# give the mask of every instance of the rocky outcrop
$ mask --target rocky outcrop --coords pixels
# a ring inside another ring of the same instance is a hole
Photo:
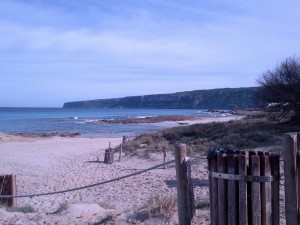
[[[82,101],[70,102],[65,103],[63,107],[66,108],[152,108],[185,109],[224,109],[247,108],[255,108],[256,105],[252,98],[259,87],[250,87],[248,88],[229,88],[205,90],[199,90],[169,94],[162,94],[139,96],[134,96],[121,98],[103,99]]]
[[[170,121],[174,122],[189,120],[195,120],[200,119],[199,117],[191,116],[152,116],[154,117],[136,118],[131,118],[121,119],[109,120],[105,119],[101,120],[94,120],[87,123],[91,124],[132,124],[151,123],[156,123]]]

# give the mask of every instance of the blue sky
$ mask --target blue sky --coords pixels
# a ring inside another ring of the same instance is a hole
[[[299,12],[300,4],[298,0],[259,1],[207,0],[84,0],[0,0],[0,106],[5,107],[16,106],[61,107],[63,103],[69,101],[129,96],[228,87],[243,87],[256,86],[256,80],[265,70],[274,68],[277,63],[289,56],[300,56],[300,16]]]

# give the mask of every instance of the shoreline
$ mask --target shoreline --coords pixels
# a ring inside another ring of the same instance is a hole
[[[139,118],[126,119],[112,120],[102,120],[92,121],[88,124],[113,124],[111,125],[120,124],[129,125],[131,124],[136,125],[151,124],[155,126],[158,126],[157,131],[164,129],[180,126],[187,126],[197,124],[201,124],[215,122],[226,122],[232,120],[237,120],[245,117],[241,115],[230,115],[232,116],[220,117],[210,117],[188,116],[162,116]],[[43,132],[6,132],[0,131],[0,143],[2,138],[3,134],[11,136],[25,137],[32,138],[41,138],[64,137],[97,138],[110,138],[112,135],[111,133],[101,133],[101,135],[97,133],[92,132],[83,134],[79,132],[75,131],[61,131],[53,130],[55,131]],[[117,133],[113,134],[113,139],[124,136],[137,136],[142,133],[146,133],[144,132],[130,131],[132,132]],[[150,131],[151,133],[156,131],[155,129]]]
[[[121,163],[118,160],[120,154],[114,154],[114,164],[103,164],[105,150],[110,146],[114,148],[121,144],[123,138],[90,138],[78,136],[70,137],[53,136],[49,137],[39,136],[26,136],[0,133],[1,174],[15,174],[17,178],[17,194],[31,194],[58,191],[87,185],[130,174],[139,170],[152,167],[163,162],[163,153],[152,153],[147,156],[133,156],[127,155],[123,151]],[[160,168],[116,182],[77,191],[54,195],[29,198],[17,198],[18,207],[32,207],[34,212],[25,214],[17,212],[8,212],[0,207],[0,216],[6,224],[79,224],[94,224],[107,218],[113,218],[116,224],[144,224],[143,220],[148,221],[151,225],[164,223],[164,219],[152,218],[139,219],[138,214],[146,210],[150,199],[155,196],[176,196],[176,173],[173,163],[166,169]],[[190,120],[162,122],[181,126],[190,125],[198,123],[223,122],[235,119],[240,119],[240,117],[229,117],[209,118],[205,117],[197,120]],[[207,163],[205,159],[193,159],[198,162],[192,164],[192,176],[199,180],[207,180]],[[209,225],[209,209],[197,210],[196,218],[197,224]],[[196,199],[208,199],[208,187],[200,185],[194,187]],[[168,224],[177,224],[177,214],[168,219]],[[168,152],[166,161],[173,160],[174,156],[172,152]],[[183,123],[185,125],[179,125],[178,122]]]

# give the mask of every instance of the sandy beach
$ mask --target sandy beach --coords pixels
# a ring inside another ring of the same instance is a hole
[[[46,138],[36,137],[24,137],[0,133],[1,174],[17,174],[17,195],[43,193],[79,187],[107,180],[132,173],[159,164],[163,162],[163,155],[158,153],[147,157],[127,156],[124,152],[121,162],[118,161],[120,155],[116,154],[114,164],[103,164],[104,152],[108,146],[115,147],[121,144],[121,138],[101,138],[57,137]],[[139,218],[138,213],[146,209],[150,198],[157,195],[164,196],[176,196],[176,177],[174,165],[172,164],[166,169],[160,168],[135,176],[111,183],[86,189],[54,195],[27,198],[17,198],[18,207],[30,206],[34,209],[33,213],[8,212],[0,208],[0,224],[100,224],[101,221],[105,224],[177,224],[177,216],[175,212],[167,221],[163,218],[153,218],[147,219]],[[202,158],[193,158],[192,177],[197,181],[194,188],[196,200],[208,200],[208,188],[206,183],[207,177],[207,167],[206,160]],[[209,209],[197,210],[195,224],[209,224]],[[198,123],[231,120],[227,118],[208,118],[199,120]],[[167,153],[167,160],[175,159],[172,153]],[[196,121],[184,121],[189,124]]]

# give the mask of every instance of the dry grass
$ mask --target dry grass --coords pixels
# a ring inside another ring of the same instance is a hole
[[[171,216],[176,210],[177,204],[177,200],[175,196],[174,195],[166,196],[157,195],[150,198],[147,205],[147,212],[148,218],[161,216],[167,218]]]
[[[231,121],[222,123],[218,122],[215,122],[207,124],[198,124],[190,126],[186,126],[173,128],[154,133],[150,133],[139,136],[130,142],[126,143],[126,147],[133,153],[142,146],[149,151],[160,151],[165,147],[173,151],[175,143],[186,143],[189,153],[196,153],[205,152],[212,147],[219,147],[224,148],[224,147],[244,149],[273,146],[278,149],[282,144],[282,134],[289,132],[300,131],[300,125],[288,123],[277,123],[271,122],[265,119],[246,119],[248,120]]]

